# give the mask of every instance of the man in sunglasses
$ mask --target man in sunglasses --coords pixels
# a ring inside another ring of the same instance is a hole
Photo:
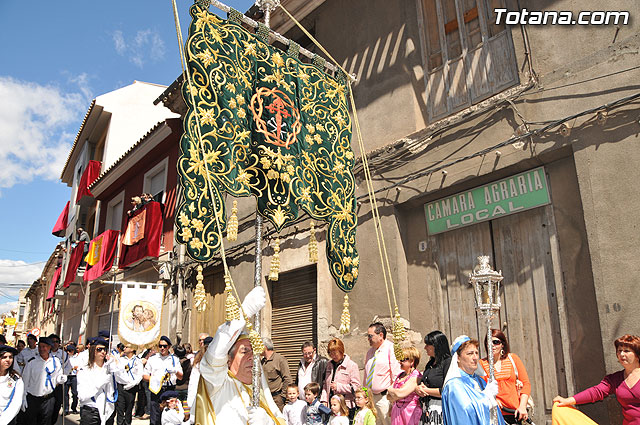
[[[144,372],[143,379],[149,382],[149,388],[151,392],[150,421],[150,425],[161,425],[160,395],[165,391],[171,391],[175,390],[176,380],[183,378],[183,371],[178,358],[169,352],[171,345],[170,339],[166,336],[162,336],[158,345],[160,351],[149,358],[146,364]]]

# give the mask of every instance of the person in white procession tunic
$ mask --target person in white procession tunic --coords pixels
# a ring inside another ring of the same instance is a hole
[[[23,370],[27,362],[32,358],[38,355],[38,351],[37,344],[38,340],[36,336],[32,334],[28,334],[27,339],[27,345],[14,359],[14,370],[21,374],[23,373]]]
[[[54,413],[54,407],[55,403],[54,392],[57,385],[62,384],[66,381],[66,377],[63,372],[62,365],[58,358],[50,354],[52,343],[50,339],[46,337],[40,337],[38,345],[38,355],[28,360],[24,368],[23,375],[23,379],[25,390],[21,409],[25,410],[24,423],[30,425],[50,425],[51,418]]]
[[[261,374],[260,407],[251,408],[253,351],[247,334],[242,332],[246,322],[242,319],[229,321],[220,325],[200,365],[201,378],[198,387],[198,395],[195,408],[196,422],[208,425],[285,425],[284,417],[273,400],[263,372]],[[256,287],[246,297],[242,305],[243,311],[250,320],[267,302],[263,287]]]
[[[138,385],[143,377],[144,367],[141,360],[136,356],[136,352],[130,344],[124,347],[123,357],[114,357],[115,369],[115,373],[118,391],[118,400],[116,401],[117,425],[131,425],[132,421],[132,413],[136,394],[138,390]]]
[[[15,348],[5,345],[0,345],[0,425],[14,425],[16,422],[16,418],[21,406],[24,393],[24,385],[20,375],[13,370],[14,358],[18,353]]]
[[[160,397],[162,392],[175,390],[176,380],[182,378],[183,374],[182,368],[179,359],[168,351],[172,345],[170,339],[166,336],[161,336],[160,340],[158,344],[159,352],[149,358],[145,366],[143,378],[149,382],[149,389],[151,393],[150,420],[150,425],[161,425],[161,420]]]
[[[102,338],[96,338],[90,348],[88,364],[78,370],[77,375],[78,398],[80,405],[80,425],[113,425],[115,412],[115,404],[118,397],[115,375],[116,365],[108,354],[108,342]]]

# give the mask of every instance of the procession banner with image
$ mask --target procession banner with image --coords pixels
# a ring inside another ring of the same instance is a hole
[[[143,348],[150,347],[156,344],[160,337],[160,330],[162,307],[164,292],[164,285],[155,283],[133,282],[120,282],[121,286],[121,291],[118,328],[118,334],[121,342]]]

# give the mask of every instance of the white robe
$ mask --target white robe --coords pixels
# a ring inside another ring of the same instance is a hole
[[[24,385],[21,378],[13,379],[8,374],[0,377],[0,425],[7,425],[18,413],[21,407],[24,393]]]
[[[115,377],[111,370],[113,366],[109,364],[106,364],[102,367],[95,365],[91,368],[87,366],[78,370],[77,377],[78,398],[81,406],[85,406],[97,408],[99,412],[102,425],[104,425],[115,411],[115,402],[117,398],[115,383]]]

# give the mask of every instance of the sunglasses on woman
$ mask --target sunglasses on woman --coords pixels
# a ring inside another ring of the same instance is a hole
[[[96,347],[96,352],[106,352],[106,347]]]
[[[498,339],[493,339],[492,342],[493,345],[496,346],[502,344],[502,341]]]

